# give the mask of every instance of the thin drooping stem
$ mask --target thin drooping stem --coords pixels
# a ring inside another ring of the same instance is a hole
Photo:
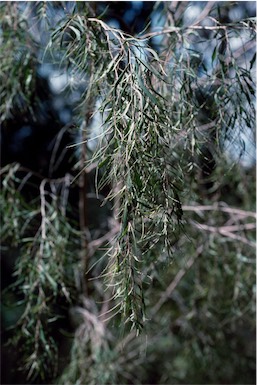
[[[82,288],[84,294],[88,295],[88,272],[89,262],[88,241],[87,237],[88,231],[88,209],[87,194],[88,180],[87,171],[85,167],[87,159],[87,148],[86,144],[87,138],[87,130],[91,118],[92,102],[92,97],[88,103],[86,111],[85,116],[84,124],[82,128],[82,141],[81,145],[80,166],[81,170],[83,170],[79,177],[79,219],[81,235],[81,250],[82,272]]]

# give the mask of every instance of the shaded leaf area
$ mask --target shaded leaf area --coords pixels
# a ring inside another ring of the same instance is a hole
[[[30,205],[26,204],[16,187],[21,182],[18,175],[19,165],[11,167],[6,167],[3,176],[3,192],[1,196],[2,202],[8,202],[10,206],[1,205],[1,216],[4,220],[2,230],[2,243],[19,249],[19,256],[15,263],[13,284],[6,289],[3,294],[4,306],[8,309],[14,297],[19,298],[14,314],[19,317],[15,321],[15,327],[21,331],[12,337],[8,343],[16,345],[20,353],[26,357],[23,368],[28,372],[28,376],[33,380],[39,375],[46,381],[50,378],[45,374],[50,370],[53,374],[56,370],[57,354],[57,347],[56,342],[51,335],[55,329],[56,321],[64,316],[55,312],[58,306],[69,306],[74,300],[75,290],[73,265],[76,261],[76,257],[73,252],[75,238],[71,243],[72,235],[77,237],[78,233],[67,221],[66,210],[70,178],[67,174],[66,179],[50,183],[43,179],[40,185],[39,196],[40,207],[35,200],[34,211]],[[7,317],[4,322],[12,331],[14,326]],[[56,197],[60,191],[60,198]]]
[[[143,296],[140,264],[147,264],[148,251],[162,243],[169,254],[177,236],[177,228],[182,216],[181,206],[178,193],[181,189],[182,181],[180,177],[181,170],[172,164],[169,142],[165,137],[164,130],[172,132],[172,127],[167,114],[166,101],[153,84],[157,81],[165,81],[161,64],[155,52],[147,46],[143,47],[140,40],[131,37],[118,30],[112,29],[100,20],[74,15],[71,19],[60,25],[52,35],[53,41],[57,40],[63,46],[64,36],[70,36],[65,45],[65,60],[72,58],[72,64],[75,70],[85,72],[90,68],[90,87],[86,92],[84,101],[91,100],[93,94],[100,91],[103,98],[101,109],[104,129],[98,148],[90,162],[101,161],[100,166],[105,167],[104,176],[100,182],[100,186],[108,185],[113,186],[107,199],[114,202],[116,220],[120,219],[120,233],[110,255],[109,274],[112,280],[117,273],[117,284],[113,285],[116,299],[120,302],[122,312],[138,327],[142,327],[143,307]]]
[[[100,314],[96,311],[90,310],[98,316],[98,332],[93,341],[98,341],[104,330],[105,336],[99,349],[97,344],[80,345],[79,340],[83,334],[77,338],[69,370],[64,374],[67,383],[73,384],[75,377],[75,361],[79,361],[81,366],[90,365],[88,370],[80,371],[80,383],[87,381],[92,384],[100,379],[100,383],[158,383],[163,384],[192,382],[192,378],[198,383],[233,383],[252,382],[255,375],[255,345],[254,341],[255,329],[255,290],[254,286],[255,274],[255,254],[254,239],[256,214],[254,210],[250,211],[234,208],[231,203],[242,199],[249,204],[253,191],[253,173],[249,172],[246,177],[248,189],[240,180],[234,182],[232,196],[225,201],[215,202],[207,200],[203,206],[196,203],[182,206],[188,222],[186,235],[181,237],[178,246],[178,250],[184,249],[186,253],[178,251],[172,264],[160,263],[151,272],[152,286],[144,286],[147,323],[143,332],[138,337],[135,330],[117,337],[117,332],[120,328],[119,321],[115,318],[102,322],[108,318],[109,313]],[[79,310],[87,320],[84,326],[89,324],[88,311],[93,305],[85,302],[85,310]],[[95,353],[87,355],[88,345],[93,353],[97,349],[99,356]],[[94,380],[94,372],[99,374],[98,380]],[[218,189],[223,189],[225,184],[221,184]],[[149,274],[149,265],[144,272]],[[213,225],[217,227],[213,233]],[[242,172],[237,168],[238,175]],[[104,349],[107,338],[108,344]],[[233,236],[239,237],[236,241]]]
[[[32,109],[29,102],[31,99],[33,89],[35,85],[35,64],[37,61],[37,55],[38,43],[27,33],[28,27],[28,20],[19,11],[18,4],[10,4],[3,2],[0,7],[1,27],[1,49],[0,53],[1,63],[0,81],[1,109],[0,108],[1,123],[9,117],[14,115],[17,110],[23,111],[27,110],[32,114]]]

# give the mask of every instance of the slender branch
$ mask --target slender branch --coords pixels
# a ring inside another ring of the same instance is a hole
[[[114,238],[120,231],[120,225],[117,220],[116,222],[114,226],[112,227],[110,231],[103,235],[103,236],[88,243],[89,253],[90,256],[92,256],[95,252],[104,242],[109,241],[110,244]]]
[[[209,1],[203,9],[202,11],[195,22],[194,21],[194,25],[196,25],[202,21],[208,16],[214,5],[214,2],[210,1]]]
[[[178,285],[186,273],[193,265],[198,256],[202,253],[203,247],[204,246],[200,246],[197,251],[196,255],[191,257],[187,262],[186,266],[180,270],[178,272],[175,277],[167,288],[165,292],[164,292],[159,300],[153,308],[151,312],[152,316],[156,314],[171,295],[172,293]]]
[[[229,232],[234,232],[246,230],[251,230],[256,229],[256,224],[254,223],[249,223],[241,225],[222,226],[218,227],[205,225],[192,221],[196,227],[210,230],[211,231],[215,231],[223,233]]]
[[[226,31],[230,26],[226,25],[206,26],[203,26],[193,25],[192,26],[184,27],[173,27],[165,28],[160,31],[153,32],[145,34],[139,37],[142,39],[152,38],[158,36],[167,34],[172,33],[176,33],[188,31],[193,30],[206,30],[215,31],[222,30]],[[235,29],[246,29],[246,26],[239,26],[233,25],[234,30]],[[254,29],[255,32],[255,30],[256,29],[248,26],[249,29]]]
[[[217,202],[217,204],[215,205],[205,205],[207,206],[201,205],[191,206],[187,205],[183,205],[182,207],[183,211],[192,211],[196,212],[207,211],[218,211],[225,212],[231,214],[235,214],[239,215],[243,217],[250,217],[257,218],[257,214],[253,212],[239,209],[231,207],[227,207],[221,206],[223,202]]]
[[[56,138],[52,152],[49,164],[49,173],[51,176],[56,169],[57,169],[59,164],[62,160],[64,155],[67,151],[67,147],[63,149],[62,154],[63,155],[58,157],[60,158],[57,160],[57,154],[58,150],[60,147],[61,141],[65,132],[69,126],[70,125],[66,125],[60,130],[56,136]]]
[[[15,172],[20,171],[26,172],[29,174],[24,177],[25,182],[24,180],[20,181],[22,182],[17,191],[21,191],[21,190],[28,180],[30,178],[33,176],[43,180],[43,178],[46,182],[61,183],[66,183],[67,177],[67,175],[71,176],[71,174],[67,173],[64,177],[56,178],[48,178],[41,174],[26,167],[22,166],[21,166],[17,163],[11,163],[13,164],[9,164],[1,169],[0,170],[0,176],[5,175],[3,174],[8,173],[11,167],[18,166],[15,168]],[[97,161],[96,161],[86,167],[84,166],[82,170],[78,173],[76,177],[71,180],[70,184],[74,184],[72,183],[77,179],[80,174],[86,172],[84,173],[88,174],[97,168],[99,162]]]
[[[45,203],[46,205],[45,196],[45,187],[46,181],[45,179],[41,182],[40,186],[40,190],[41,208],[41,218],[42,216],[41,225],[41,236],[40,251],[40,255],[43,256],[43,253],[44,243],[46,239],[46,216]]]
[[[86,145],[84,142],[81,146],[81,150],[80,167],[83,171],[79,177],[79,220],[81,235],[81,249],[82,265],[83,269],[82,274],[82,281],[83,291],[88,295],[88,283],[87,278],[83,276],[87,270],[88,265],[87,238],[87,230],[88,226],[87,215],[87,175],[84,170],[84,166],[86,161]],[[86,132],[85,128],[82,132],[83,140],[84,140],[86,136]]]
[[[88,267],[89,262],[88,243],[87,237],[88,229],[88,214],[87,203],[88,205],[87,196],[87,191],[88,181],[87,172],[85,172],[85,166],[87,159],[87,149],[86,144],[87,130],[91,118],[91,114],[93,102],[93,98],[89,95],[85,115],[84,124],[82,128],[82,141],[81,148],[80,165],[80,169],[84,171],[80,173],[79,180],[79,219],[81,234],[81,247],[82,269],[82,284],[84,293],[88,295],[88,288],[89,284],[88,275]]]
[[[256,229],[256,224],[254,223],[249,223],[244,225],[240,225],[222,226],[211,226],[199,223],[194,221],[189,221],[194,224],[195,227],[199,228],[213,232],[224,233],[228,233],[245,230],[251,230]]]
[[[234,239],[239,241],[252,247],[256,247],[256,243],[247,239],[247,238],[235,234],[230,231],[238,231],[240,228],[240,226],[226,226],[216,227],[198,223],[197,222],[193,222],[195,227],[199,229],[208,231],[214,233],[219,234],[228,238]],[[252,229],[256,228],[255,224],[253,224],[254,226],[250,228]],[[237,229],[237,230],[234,229],[238,228]],[[232,230],[230,229],[233,228]]]
[[[243,55],[248,51],[255,48],[256,46],[256,44],[255,39],[250,41],[249,41],[244,44],[244,45],[239,47],[234,53],[233,55],[235,59],[236,59]]]

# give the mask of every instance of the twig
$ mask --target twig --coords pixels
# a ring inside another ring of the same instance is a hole
[[[238,231],[244,227],[244,229],[248,227],[247,226],[251,229],[252,229],[256,228],[255,224],[251,224],[235,226],[224,226],[218,227],[202,224],[192,221],[195,227],[199,228],[199,229],[208,231],[210,232],[219,234],[228,238],[234,239],[253,247],[257,247],[256,246],[255,242],[251,241],[246,238],[239,235],[237,235],[231,232],[232,231]],[[250,225],[254,225],[252,226],[250,227]]]
[[[251,230],[256,229],[256,224],[254,223],[249,223],[240,225],[220,226],[218,227],[201,224],[197,222],[193,221],[191,221],[196,227],[208,230],[210,231],[223,233],[240,231],[247,230]]]
[[[92,241],[88,243],[89,255],[92,256],[95,252],[99,246],[101,246],[104,242],[108,241],[111,242],[114,238],[116,234],[120,231],[120,226],[116,220],[117,223],[116,224],[111,230],[101,237]]]
[[[250,217],[257,218],[257,214],[253,212],[239,209],[231,207],[227,207],[221,206],[222,202],[218,202],[217,205],[205,205],[207,206],[201,205],[191,206],[187,205],[183,205],[182,207],[183,211],[192,211],[196,212],[207,211],[218,211],[225,212],[231,214],[237,214],[243,217]]]
[[[197,251],[196,255],[190,258],[187,262],[186,266],[180,270],[178,272],[173,280],[167,288],[165,292],[164,292],[159,300],[153,308],[151,312],[152,316],[158,312],[163,304],[165,303],[177,286],[186,273],[193,265],[198,256],[200,255],[203,249],[203,246],[200,246]]]
[[[70,174],[66,173],[64,179],[64,183],[62,187],[61,197],[62,195],[61,204],[61,211],[64,216],[66,215],[66,210],[68,202],[68,200],[70,189],[70,181],[71,179]]]
[[[83,271],[82,272],[82,284],[84,293],[88,295],[89,288],[88,287],[88,271],[89,258],[88,247],[87,235],[88,229],[88,220],[87,203],[88,205],[87,196],[87,185],[88,183],[87,178],[87,174],[85,171],[85,166],[87,159],[87,153],[86,140],[87,130],[91,117],[92,103],[93,105],[94,99],[89,95],[87,107],[85,113],[84,127],[82,127],[82,141],[81,148],[80,165],[80,169],[84,171],[79,175],[79,219],[81,235],[81,245],[82,267]],[[87,91],[90,92],[90,90]]]
[[[9,164],[1,169],[0,171],[0,175],[4,174],[8,172],[13,168],[15,174],[18,170],[19,171],[27,172],[29,175],[29,177],[35,176],[38,178],[43,180],[43,179],[47,182],[61,183],[65,182],[65,180],[66,176],[58,178],[47,178],[43,175],[26,167],[22,166],[17,163],[11,163],[13,164]],[[89,172],[91,171],[90,169]]]
[[[211,30],[209,31],[225,30],[225,31],[230,27],[226,25],[209,26],[205,26],[191,25],[193,26],[183,27],[173,27],[165,28],[160,31],[153,32],[140,36],[141,39],[153,38],[154,37],[170,33],[176,33],[188,31],[193,30]],[[233,28],[238,29],[244,29],[247,27],[245,26],[233,26]]]
[[[61,142],[62,139],[64,134],[67,129],[67,126],[64,126],[58,133],[56,136],[55,143],[54,141],[53,152],[52,150],[49,166],[49,174],[52,175],[55,170],[56,169],[57,169],[59,164],[62,160],[65,153],[67,150],[67,148],[64,148],[60,157],[59,156],[59,160],[56,159],[58,150],[60,146]],[[64,154],[63,153],[64,150]]]
[[[42,216],[41,225],[41,237],[42,239],[40,245],[40,255],[43,255],[43,250],[44,242],[46,239],[46,216],[45,203],[46,205],[45,196],[45,189],[46,179],[43,179],[40,185],[40,190],[41,208],[41,218]]]
[[[202,11],[195,22],[194,23],[193,25],[197,25],[199,23],[208,16],[214,5],[214,2],[210,1],[208,1],[206,5],[203,9]]]

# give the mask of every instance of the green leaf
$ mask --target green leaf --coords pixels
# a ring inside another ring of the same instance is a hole
[[[158,100],[147,88],[144,84],[144,83],[143,79],[139,76],[136,76],[138,77],[138,82],[143,92],[151,101],[154,105],[159,105],[159,101]]]
[[[54,291],[58,290],[57,289],[57,284],[54,280],[49,274],[48,272],[45,272],[45,275],[52,287],[53,287]]]
[[[256,60],[256,52],[255,52],[251,60],[250,61],[250,70],[251,70]]]
[[[69,27],[75,34],[77,38],[78,41],[79,39],[79,42],[81,38],[81,34],[79,30],[74,27],[70,25]]]
[[[213,51],[212,56],[212,64],[213,64],[217,56],[217,45],[216,45]]]
[[[110,156],[109,156],[106,158],[98,164],[98,168],[100,169],[101,168],[109,162],[110,158]]]
[[[143,60],[138,57],[135,58],[146,68],[151,72],[149,73],[152,73],[160,80],[164,81],[164,79],[161,75],[154,67],[149,65],[146,61]]]

